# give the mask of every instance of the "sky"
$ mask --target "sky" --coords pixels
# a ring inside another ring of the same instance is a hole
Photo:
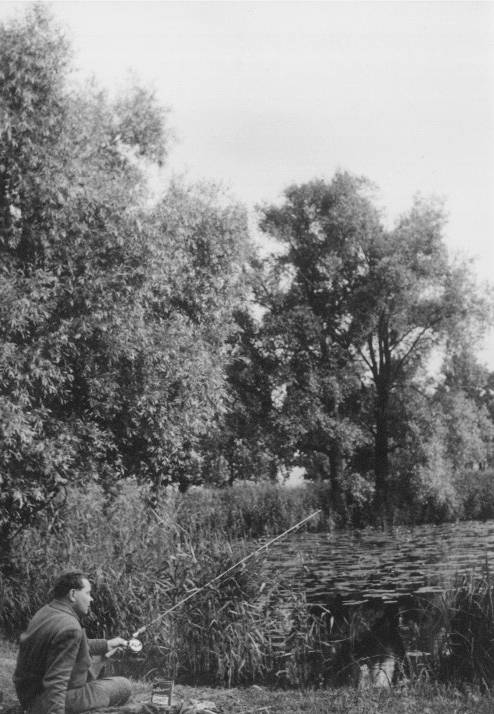
[[[494,279],[494,2],[404,2],[330,2],[244,1],[200,2],[61,0],[49,4],[73,43],[74,63],[83,75],[93,74],[100,85],[113,90],[125,85],[129,70],[154,89],[162,102],[171,108],[170,121],[178,138],[170,157],[169,170],[194,179],[210,179],[229,187],[233,195],[248,206],[279,199],[288,185],[318,178],[330,179],[338,168],[369,177],[379,188],[379,198],[391,221],[409,207],[415,193],[444,197],[448,219],[444,237],[450,249],[475,258],[475,269],[481,281]],[[0,20],[23,11],[25,3],[0,1]],[[494,329],[481,356],[494,368]]]

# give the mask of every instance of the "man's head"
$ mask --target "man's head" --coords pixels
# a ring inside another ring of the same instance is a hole
[[[53,587],[53,596],[59,600],[67,600],[76,613],[80,615],[87,615],[92,601],[91,590],[91,586],[87,575],[80,571],[72,571],[63,574],[58,577]]]

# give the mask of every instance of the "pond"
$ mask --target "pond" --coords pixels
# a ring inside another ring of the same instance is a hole
[[[267,555],[269,567],[279,571],[286,582],[303,584],[311,600],[318,598],[322,601],[339,595],[343,604],[352,605],[368,600],[380,599],[385,602],[395,602],[404,596],[424,594],[440,591],[452,584],[456,574],[485,571],[486,565],[494,567],[494,520],[483,522],[474,521],[410,527],[398,527],[384,531],[373,529],[335,531],[331,533],[307,533],[293,534],[270,547]]]
[[[442,647],[444,633],[435,614],[437,598],[454,583],[458,575],[485,575],[486,569],[494,567],[494,521],[392,528],[386,531],[373,529],[336,531],[331,533],[299,533],[275,544],[268,550],[266,567],[277,574],[287,592],[295,589],[304,591],[315,612],[331,613],[341,620],[354,623],[353,635],[349,636],[353,648],[349,659],[340,658],[336,663],[336,670],[354,672],[350,667],[357,663],[357,674],[352,681],[363,687],[365,683],[384,687],[397,679],[407,666],[409,671],[428,662],[432,651]]]

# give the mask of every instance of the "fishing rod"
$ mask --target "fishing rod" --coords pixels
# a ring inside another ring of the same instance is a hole
[[[199,588],[196,589],[184,598],[149,622],[138,629],[132,636],[128,644],[128,648],[133,652],[138,652],[142,650],[142,644],[138,638],[150,627],[156,624],[188,601],[207,588],[262,551],[267,548],[317,515],[321,513],[321,509],[319,509],[286,530],[277,536],[271,539],[251,553],[240,560]]]

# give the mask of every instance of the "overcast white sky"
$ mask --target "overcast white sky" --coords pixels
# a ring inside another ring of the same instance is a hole
[[[494,262],[494,2],[250,2],[60,1],[49,3],[73,42],[75,64],[108,88],[123,84],[128,70],[134,70],[172,109],[171,120],[179,139],[170,159],[170,167],[191,177],[218,180],[231,187],[233,194],[248,205],[277,198],[286,185],[319,177],[330,178],[338,167],[367,176],[380,187],[382,202],[392,217],[408,207],[415,192],[445,196],[449,217],[446,238],[450,247],[478,257],[477,270],[480,278],[491,279]],[[0,19],[19,12],[25,3],[0,1]],[[489,344],[488,362],[494,367],[494,337]]]

